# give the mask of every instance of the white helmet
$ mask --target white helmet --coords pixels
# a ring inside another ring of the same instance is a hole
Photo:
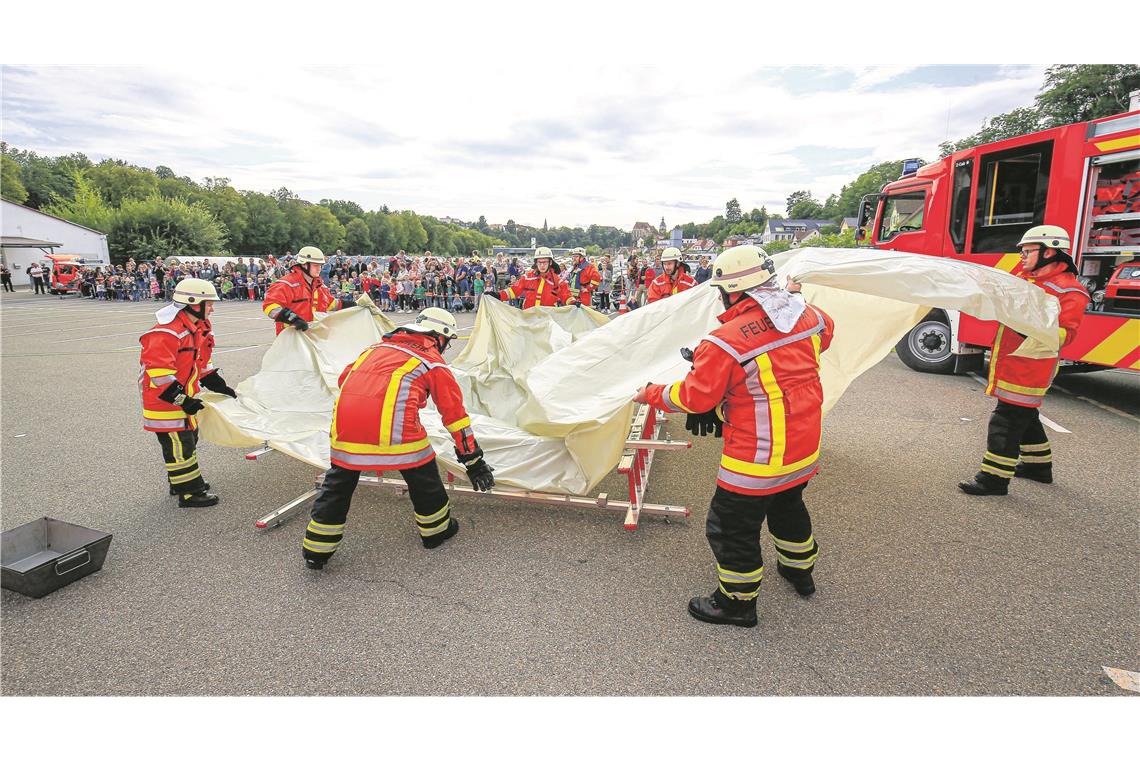
[[[741,245],[730,248],[718,255],[713,265],[712,284],[720,288],[727,293],[741,292],[766,283],[775,278],[775,266],[773,261],[762,248],[752,245]]]
[[[545,246],[537,248],[534,255],[535,262],[540,258],[546,258],[553,262],[554,260],[551,249]]]
[[[586,253],[585,248],[581,247],[575,247],[571,252],[572,255],[579,255],[585,257]]]
[[[679,249],[675,247],[667,247],[662,253],[660,259],[662,263],[669,261],[681,261],[681,253]]]
[[[1035,243],[1040,244],[1044,247],[1067,251],[1071,249],[1071,243],[1069,235],[1064,228],[1054,225],[1040,225],[1031,228],[1025,232],[1017,246]]]
[[[205,280],[194,278],[185,278],[178,283],[173,294],[173,301],[184,305],[193,305],[208,301],[219,301],[220,299],[213,284]]]
[[[297,254],[295,260],[297,264],[313,263],[326,264],[326,258],[323,252],[318,248],[314,246],[305,246],[300,249]]]
[[[401,326],[405,330],[422,333],[434,333],[449,339],[458,337],[456,318],[449,312],[439,307],[429,307],[419,313],[414,323],[408,323]]]

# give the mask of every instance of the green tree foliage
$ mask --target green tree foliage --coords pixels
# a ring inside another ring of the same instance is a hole
[[[786,210],[790,219],[813,219],[820,218],[823,212],[823,208],[814,198],[811,192],[806,190],[792,192],[787,199]]]
[[[410,211],[403,211],[396,216],[399,220],[401,235],[399,247],[408,252],[422,252],[426,247],[428,240],[427,232],[422,223],[415,213]]]
[[[1035,107],[1022,107],[994,117],[984,124],[981,130],[970,136],[957,141],[947,141],[939,144],[940,159],[954,152],[976,146],[1033,132],[1042,128],[1040,113]]]
[[[118,161],[108,159],[86,171],[85,176],[113,207],[118,208],[128,199],[138,200],[147,198],[158,193],[158,178],[153,172]]]
[[[240,242],[232,242],[231,247],[235,252],[246,255],[263,255],[271,253],[281,253],[288,246],[289,236],[289,225],[284,213],[275,199],[268,195],[255,192],[244,192],[242,196],[246,212],[246,226]]]
[[[1133,64],[1061,64],[1047,68],[1043,89],[1034,102],[1044,126],[1049,127],[1091,120],[1126,112],[1129,104],[1129,93],[1140,88],[1140,66]]]
[[[113,226],[108,238],[112,260],[121,263],[129,257],[145,259],[171,255],[195,257],[217,255],[222,252],[226,241],[224,228],[204,206],[179,199],[165,199],[156,193],[144,199],[127,198],[114,214]]]
[[[345,247],[348,253],[354,255],[372,255],[374,251],[369,226],[362,218],[353,218],[345,225]]]
[[[347,225],[352,219],[359,219],[363,217],[365,212],[358,204],[353,201],[322,199],[319,205],[328,208],[331,212],[342,225]]]
[[[10,157],[6,154],[0,154],[0,195],[9,200],[22,204],[28,199],[28,192],[20,179],[20,166]]]
[[[196,201],[208,209],[224,227],[232,250],[237,250],[243,247],[249,226],[249,213],[245,198],[232,187],[228,185],[216,186],[210,190],[204,190],[194,194]],[[171,180],[159,180],[165,182]]]
[[[314,245],[325,251],[333,251],[343,246],[345,239],[345,228],[337,219],[328,208],[317,205],[307,205],[302,208],[303,231],[303,242],[298,244],[298,248],[304,245]]]
[[[741,207],[739,202],[735,197],[726,203],[726,209],[725,218],[730,223],[735,223],[740,221],[742,217]]]
[[[25,204],[34,209],[41,209],[50,204],[54,203],[56,198],[70,199],[75,192],[74,173],[91,166],[91,162],[81,153],[58,157],[42,157],[33,152],[12,149],[5,143],[0,142],[0,152],[12,159],[20,167],[20,181],[28,193]]]
[[[67,198],[56,196],[56,201],[41,209],[45,212],[104,233],[110,235],[115,228],[116,210],[109,205],[103,197],[85,177],[83,172],[75,171],[71,183],[74,188],[73,194]]]
[[[840,220],[844,217],[853,217],[857,215],[860,201],[864,195],[877,193],[885,183],[896,180],[901,176],[903,160],[896,160],[884,162],[874,165],[848,185],[843,186],[834,205],[834,213],[822,217],[835,220]]]

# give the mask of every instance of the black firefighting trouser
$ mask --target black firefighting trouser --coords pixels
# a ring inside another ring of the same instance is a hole
[[[199,467],[196,449],[199,432],[195,429],[169,432],[156,432],[161,448],[169,483],[176,494],[193,493],[206,490],[206,486]]]
[[[818,554],[818,546],[813,537],[810,517],[801,495],[808,484],[804,483],[777,493],[760,496],[742,495],[717,486],[709,510],[706,527],[706,536],[717,562],[720,594],[741,601],[755,601],[763,576],[763,562],[759,541],[765,517],[776,548],[778,563],[794,575],[811,573]]]
[[[1040,419],[1038,408],[1018,406],[999,400],[988,424],[987,448],[981,467],[981,472],[1007,479],[1012,478],[1019,458],[1027,469],[1039,471],[1051,471],[1052,466],[1051,447]]]
[[[303,542],[303,554],[305,558],[327,561],[336,550],[343,536],[352,496],[359,481],[360,471],[343,468],[334,463],[326,473],[311,513],[311,517]],[[449,499],[434,459],[421,466],[399,471],[408,486],[408,493],[413,505],[416,523],[421,538],[427,538],[447,530],[450,524]]]

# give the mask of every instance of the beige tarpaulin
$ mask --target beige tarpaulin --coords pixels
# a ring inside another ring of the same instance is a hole
[[[680,380],[689,368],[678,349],[693,346],[718,324],[716,317],[722,311],[718,291],[705,284],[610,321],[588,308],[540,308],[522,312],[492,299],[484,299],[468,344],[452,365],[463,391],[476,435],[501,485],[554,493],[588,494],[619,460],[633,410],[630,398],[644,383]],[[999,270],[929,257],[868,250],[804,249],[776,256],[781,278],[788,273],[804,284],[804,297],[828,312],[836,322],[835,337],[821,364],[826,409],[832,407],[855,377],[882,359],[899,339],[932,307],[950,308],[1001,321],[1055,349],[1057,338],[1057,302],[1041,290]],[[249,448],[267,440],[273,447],[321,468],[328,466],[328,429],[340,370],[394,325],[381,315],[363,308],[328,315],[306,334],[286,329],[266,353],[260,372],[239,384],[237,400],[207,393],[210,406],[199,415],[207,441]],[[438,415],[430,408],[422,416],[442,466],[459,475],[463,473]]]

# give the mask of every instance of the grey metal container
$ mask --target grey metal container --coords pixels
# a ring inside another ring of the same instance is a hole
[[[0,534],[0,577],[2,587],[35,598],[40,598],[80,578],[101,570],[113,535],[55,519],[44,517]]]

